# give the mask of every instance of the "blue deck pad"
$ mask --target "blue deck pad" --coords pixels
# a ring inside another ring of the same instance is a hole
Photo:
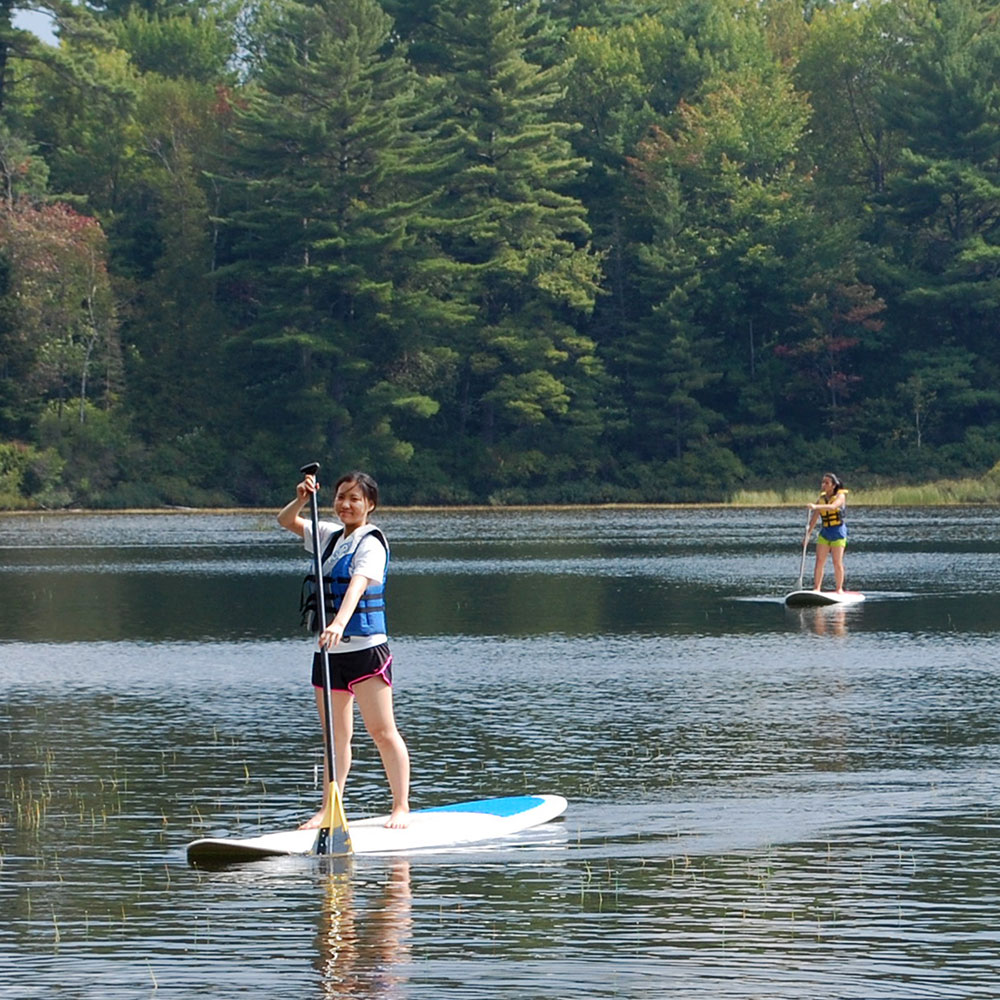
[[[458,812],[486,814],[499,817],[512,816],[526,812],[539,805],[545,800],[536,796],[515,796],[458,803],[418,810],[423,813],[442,812]]]

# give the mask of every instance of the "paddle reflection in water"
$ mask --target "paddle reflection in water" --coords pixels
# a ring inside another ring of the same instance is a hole
[[[384,872],[374,872],[381,880],[362,902],[355,899],[366,880],[350,858],[323,860],[323,903],[316,943],[317,953],[315,963],[321,977],[322,996],[332,998],[362,998],[366,1000],[399,995],[407,980],[406,970],[411,954],[412,932],[412,896],[409,861],[395,858]]]

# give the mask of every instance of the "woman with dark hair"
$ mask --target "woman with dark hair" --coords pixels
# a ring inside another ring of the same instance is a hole
[[[328,651],[336,778],[342,796],[350,766],[355,702],[381,756],[394,802],[387,827],[404,827],[408,824],[409,754],[394,720],[392,696],[392,658],[386,633],[384,589],[389,559],[388,544],[382,532],[367,520],[378,504],[378,486],[365,472],[354,471],[341,476],[335,485],[333,509],[342,526],[326,521],[319,522],[316,541],[312,537],[312,523],[299,514],[319,487],[313,475],[306,475],[296,488],[296,498],[280,511],[277,518],[280,525],[303,539],[307,551],[313,553],[315,544],[322,555],[323,587],[316,587],[316,598],[325,593],[328,625],[318,636],[319,647]],[[318,651],[313,658],[312,677],[321,724],[325,732],[323,657]],[[330,793],[329,782],[325,777],[323,807],[301,828],[318,828],[323,822]]]
[[[818,522],[822,522],[816,541],[816,557],[814,575],[814,591],[821,591],[827,555],[832,555],[836,592],[843,593],[845,580],[844,557],[847,540],[847,530],[844,517],[847,491],[840,479],[834,473],[825,473],[821,481],[821,491],[818,502],[808,504],[808,509],[813,512],[807,528],[806,542]]]

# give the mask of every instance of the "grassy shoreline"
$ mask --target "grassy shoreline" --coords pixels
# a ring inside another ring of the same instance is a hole
[[[386,505],[379,508],[383,511],[432,512],[476,512],[550,510],[620,510],[774,508],[803,506],[816,499],[818,489],[802,488],[801,483],[793,486],[756,490],[752,489],[738,490],[725,501],[711,502],[591,502],[530,505],[526,504],[410,505]],[[984,506],[1000,504],[1000,462],[983,476],[923,483],[889,485],[881,484],[848,486],[852,506]],[[0,508],[0,515],[88,514],[249,514],[267,516],[276,514],[277,508],[251,506],[245,507],[204,507],[164,506],[155,508]]]
[[[776,509],[802,507],[815,500],[815,492],[789,491],[740,491],[729,500],[720,502],[684,503],[651,502],[524,505],[424,505],[402,506],[386,505],[379,508],[382,513],[469,513],[590,510],[676,510],[766,508]],[[853,507],[931,507],[988,506],[1000,504],[1000,495],[993,491],[947,493],[934,487],[913,486],[851,491],[850,502]],[[157,508],[126,508],[0,509],[0,517],[38,517],[62,515],[96,516],[107,515],[229,515],[238,514],[274,517],[276,509],[253,507],[198,508],[194,507],[161,507]]]
[[[1000,504],[1000,485],[992,473],[985,478],[902,485],[849,488],[849,499],[852,505],[879,506],[980,506]],[[813,501],[816,494],[796,489],[773,491],[738,491],[730,500],[731,506],[785,506]]]

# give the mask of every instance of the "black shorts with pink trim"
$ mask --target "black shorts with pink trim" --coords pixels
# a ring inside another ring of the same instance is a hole
[[[360,650],[328,654],[331,690],[351,692],[356,684],[372,677],[380,677],[387,685],[392,686],[392,656],[388,644],[384,643],[376,646]],[[321,652],[316,652],[313,659],[312,674],[312,685],[318,688],[323,688],[323,656]]]

